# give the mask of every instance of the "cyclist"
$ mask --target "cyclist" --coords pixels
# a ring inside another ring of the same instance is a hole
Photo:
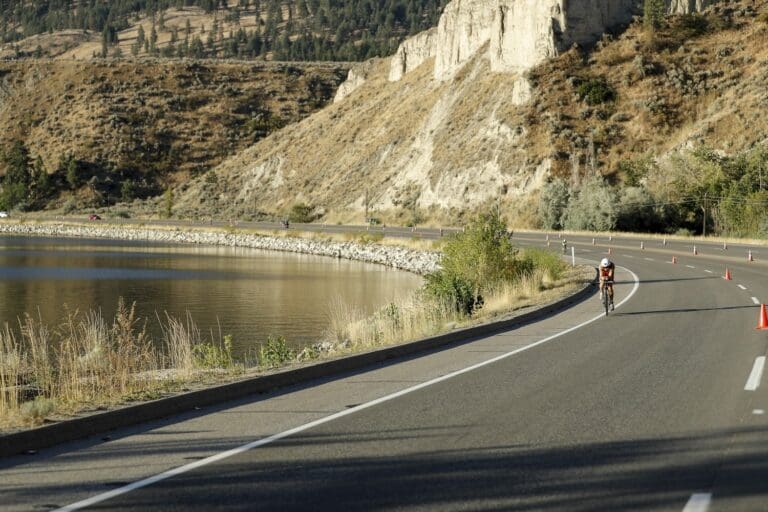
[[[615,264],[607,258],[603,258],[600,263],[599,270],[600,301],[604,300],[602,294],[606,292],[605,288],[607,287],[607,291],[609,295],[611,310],[612,312],[614,309],[614,300],[613,285],[615,269]]]

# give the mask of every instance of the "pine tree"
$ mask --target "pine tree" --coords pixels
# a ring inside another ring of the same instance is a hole
[[[644,25],[647,31],[653,32],[660,28],[666,16],[666,4],[665,0],[644,0]]]

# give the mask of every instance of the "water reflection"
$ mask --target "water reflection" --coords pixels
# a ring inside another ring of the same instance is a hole
[[[180,317],[188,310],[204,332],[232,334],[237,348],[244,350],[265,339],[268,334],[284,335],[294,347],[317,341],[327,324],[328,304],[338,296],[370,312],[390,301],[406,295],[420,285],[420,277],[374,265],[320,257],[249,249],[98,240],[8,237],[0,237],[0,322],[16,323],[16,319],[27,312],[53,325],[63,318],[65,308],[82,310],[99,309],[108,319],[114,314],[119,296],[136,303],[140,315],[151,319],[150,330],[159,337],[157,316],[166,313]]]

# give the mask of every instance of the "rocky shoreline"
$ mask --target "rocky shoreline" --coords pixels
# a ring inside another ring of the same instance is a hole
[[[252,233],[226,232],[198,229],[134,227],[110,225],[87,226],[61,223],[20,223],[0,222],[0,234],[35,236],[93,238],[171,243],[198,244],[259,249],[333,257],[378,264],[422,275],[435,271],[439,264],[440,253],[372,243],[361,243],[350,241],[319,240],[296,237],[276,237]]]

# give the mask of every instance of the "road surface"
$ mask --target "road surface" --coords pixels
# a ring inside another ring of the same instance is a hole
[[[0,509],[5,510],[296,510],[684,510],[768,510],[768,397],[761,372],[768,347],[766,333],[755,329],[759,303],[768,301],[768,267],[761,260],[767,249],[752,246],[754,262],[747,262],[748,246],[696,245],[661,240],[620,239],[567,237],[579,260],[595,262],[609,251],[617,265],[617,310],[605,319],[596,296],[546,320],[487,338],[472,340],[439,351],[134,428],[0,462]],[[515,233],[519,245],[547,245],[545,234]],[[727,265],[734,280],[721,278]],[[559,248],[560,240],[550,235],[550,244]],[[434,230],[420,236],[440,236]]]

